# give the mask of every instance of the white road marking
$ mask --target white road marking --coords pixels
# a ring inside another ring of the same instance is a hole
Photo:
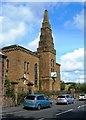
[[[78,109],[82,107],[86,106],[86,104],[82,105],[77,107]]]
[[[74,109],[69,109],[69,110],[56,114],[56,116],[69,112],[70,112]]]

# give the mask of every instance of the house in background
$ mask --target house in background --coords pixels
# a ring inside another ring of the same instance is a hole
[[[39,43],[39,47],[38,47],[36,52],[33,52],[21,46],[17,45],[13,45],[2,48],[2,53],[6,55],[4,56],[7,56],[6,61],[5,72],[5,79],[9,79],[11,83],[15,83],[18,82],[18,90],[21,91],[28,91],[32,93],[35,91],[39,90],[50,91],[60,91],[60,64],[56,63],[56,50],[55,50],[53,41],[52,32],[48,17],[48,12],[46,9],[44,13],[44,18],[42,24],[40,39]],[[52,77],[51,74],[51,73],[55,73],[56,75],[56,77]]]
[[[5,76],[5,69],[6,71],[5,66],[6,61],[5,63],[6,57],[3,53],[2,55],[2,52],[0,52],[0,96],[1,98],[4,93],[4,86],[3,88],[4,84]]]

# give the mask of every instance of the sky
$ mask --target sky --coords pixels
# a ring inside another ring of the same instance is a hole
[[[54,46],[56,50],[56,62],[61,64],[61,80],[65,82],[76,82],[81,83],[85,82],[86,76],[85,74],[84,76],[84,29],[86,26],[84,22],[84,0],[78,1],[79,0],[74,1],[66,0],[67,2],[61,1],[63,2],[59,2],[59,0],[52,2],[52,0],[47,2],[44,0],[46,2],[40,2],[37,0],[38,2],[35,2],[35,0],[31,2],[29,0],[23,1],[25,0],[15,0],[15,2],[11,0],[3,0],[3,2],[0,2],[0,48],[10,45],[17,44],[26,48],[32,51],[36,51],[37,49],[40,36],[40,29],[42,26],[44,11],[46,9],[48,10],[48,14],[50,25],[51,23],[52,34],[54,42]]]

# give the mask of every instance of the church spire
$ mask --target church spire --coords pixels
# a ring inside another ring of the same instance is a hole
[[[44,12],[44,17],[42,25],[42,28],[46,27],[50,28],[50,26],[48,18],[48,11],[46,9]]]
[[[44,12],[44,16],[42,24],[41,33],[40,37],[39,46],[37,50],[39,51],[37,52],[42,51],[50,51],[55,53],[56,54],[54,47],[54,45],[53,40],[51,27],[49,21],[48,16],[48,12],[46,9]]]

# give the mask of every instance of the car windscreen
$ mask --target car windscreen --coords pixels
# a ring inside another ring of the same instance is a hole
[[[35,96],[27,96],[26,99],[30,100],[34,100]]]
[[[65,98],[65,96],[58,96],[58,98]]]
[[[79,95],[82,96],[84,96],[84,94]]]

